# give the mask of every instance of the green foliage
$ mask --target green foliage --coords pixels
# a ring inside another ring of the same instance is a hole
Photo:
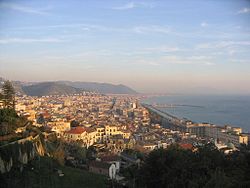
[[[66,149],[70,156],[74,157],[77,160],[81,163],[86,163],[87,159],[87,150],[84,146],[83,148],[82,145],[80,142],[76,142],[74,143],[73,143],[66,145]]]
[[[45,123],[45,119],[43,115],[41,113],[37,119],[37,123],[40,124],[41,124]]]
[[[27,123],[27,119],[24,117],[19,117],[14,109],[10,108],[3,108],[5,109],[0,109],[0,136],[9,134],[13,133],[16,128],[19,127],[23,126]]]
[[[16,110],[7,108],[5,109],[0,109],[0,136],[5,135],[12,133],[16,129],[17,125],[16,125],[18,121],[18,116],[15,111]]]
[[[3,92],[1,94],[1,98],[0,98],[3,102],[4,106],[4,108],[13,108],[14,110],[15,104],[15,92],[14,87],[13,87],[11,82],[9,81],[5,81],[2,87]]]
[[[5,185],[5,187],[14,188],[18,187],[35,188],[67,188],[71,187],[78,188],[86,187],[90,188],[101,187],[99,188],[105,187],[105,181],[106,177],[88,172],[88,171],[72,168],[70,167],[62,166],[56,161],[48,157],[40,157],[35,160],[31,161],[26,167],[25,165],[23,172],[21,172],[17,169],[13,169],[10,173],[0,175],[0,179],[1,185]],[[64,175],[65,176],[59,177],[57,170],[61,170]]]
[[[0,93],[0,101],[3,100],[3,95],[4,94]]]
[[[174,145],[166,149],[160,149],[152,151],[146,158],[143,165],[134,174],[137,176],[134,178],[130,177],[130,181],[136,181],[138,187],[177,187],[224,187],[250,187],[250,155],[249,150],[246,152],[239,151],[229,155],[226,155],[217,150],[213,145],[209,144],[199,148],[195,153],[190,150],[184,150]]]
[[[135,157],[136,158],[141,159],[139,160],[144,160],[145,158],[145,154],[137,150],[129,149],[125,149],[123,152],[129,155],[131,155]]]
[[[60,165],[64,165],[65,162],[64,157],[65,159],[65,154],[64,150],[61,145],[53,152],[53,158],[58,161],[58,162]]]
[[[76,154],[76,159],[83,161],[86,161],[86,148],[81,147],[77,149]]]
[[[18,116],[15,110],[13,109],[0,109],[0,123],[5,122],[14,124],[15,122],[16,124],[16,121],[18,117]]]
[[[76,127],[80,125],[80,123],[78,121],[74,120],[70,122],[70,126],[72,127]]]
[[[15,166],[17,166],[21,164],[19,160],[20,153],[22,154],[27,153],[28,157],[31,156],[32,156],[32,149],[34,146],[32,142],[28,141],[24,142],[26,143],[19,144],[17,143],[11,144],[4,146],[0,147],[0,157],[5,161],[10,161],[10,158],[12,158],[14,167]]]
[[[95,160],[97,152],[94,146],[90,146],[90,148],[89,146],[86,152],[86,159],[89,160]]]

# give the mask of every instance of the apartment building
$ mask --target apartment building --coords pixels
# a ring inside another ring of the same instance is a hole
[[[225,143],[231,143],[235,145],[237,147],[241,145],[239,144],[248,144],[248,136],[243,134],[242,133],[242,129],[238,127],[224,126],[225,127],[218,126],[211,124],[204,124],[200,123],[202,124],[192,124],[187,126],[187,129],[189,133],[197,135],[199,137],[203,137],[212,138],[221,141]]]

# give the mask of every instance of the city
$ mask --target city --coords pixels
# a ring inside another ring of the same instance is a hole
[[[250,1],[243,0],[104,0],[79,1],[75,0],[0,0],[0,188],[163,188],[221,188],[250,187],[250,41]]]
[[[214,144],[215,148],[226,155],[239,151],[241,147],[249,145],[250,133],[242,133],[241,127],[233,127],[226,125],[223,127],[207,123],[195,123],[189,120],[178,118],[164,112],[155,106],[139,102],[148,96],[141,95],[106,95],[94,92],[86,92],[70,95],[54,95],[35,97],[24,95],[19,96],[11,95],[5,95],[6,92],[14,91],[10,81],[6,81],[2,83],[3,85],[3,97],[0,103],[0,110],[12,109],[13,105],[18,116],[23,118],[21,123],[13,131],[5,131],[9,125],[1,123],[1,149],[7,148],[12,145],[32,143],[36,144],[31,151],[20,150],[18,162],[22,167],[37,156],[49,156],[57,160],[60,164],[86,170],[92,173],[103,175],[109,178],[113,184],[109,186],[114,186],[114,181],[118,185],[128,186],[128,180],[124,175],[124,171],[134,165],[140,165],[144,159],[139,157],[140,155],[145,156],[158,149],[167,149],[175,145],[184,150],[189,150],[195,153],[199,148],[211,143]],[[15,167],[15,163],[12,158],[5,159],[1,156],[0,170],[3,174],[8,173]],[[64,175],[63,170],[58,170],[59,177]],[[14,157],[9,153],[9,157]]]

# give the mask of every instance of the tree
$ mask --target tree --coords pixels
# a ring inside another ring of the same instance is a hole
[[[7,108],[3,108],[5,109],[0,109],[0,135],[6,135],[14,132],[14,131],[17,127],[17,125],[20,121],[20,119],[17,114],[15,110],[13,109]]]
[[[15,92],[14,88],[11,83],[10,81],[5,81],[2,87],[2,92],[0,97],[3,99],[1,99],[3,102],[4,108],[13,108],[14,110],[15,106]]]
[[[2,106],[3,102],[3,95],[0,91],[0,108]]]
[[[3,95],[4,94],[0,93],[0,102],[3,98]]]
[[[95,160],[97,152],[94,146],[90,146],[90,148],[89,146],[86,152],[86,158],[89,160]]]
[[[231,183],[230,185],[230,180],[221,169],[217,168],[216,168],[215,172],[212,173],[214,174],[212,174],[210,179],[206,185],[205,184],[205,188],[215,188],[228,187],[232,187]]]
[[[76,127],[79,126],[80,123],[78,121],[74,120],[70,122],[70,126],[72,127]]]
[[[60,141],[59,145],[55,150],[54,152],[53,150],[53,157],[56,161],[57,160],[60,165],[64,165],[65,161],[65,151],[61,142]]]
[[[155,187],[159,188],[164,187],[176,187],[193,188],[204,187],[208,188],[213,187],[250,187],[250,154],[249,150],[237,151],[227,155],[217,150],[213,144],[207,144],[199,148],[194,153],[190,150],[184,150],[177,146],[173,145],[166,149],[160,149],[150,152],[139,169],[136,169],[135,178],[137,187]],[[128,177],[129,181],[133,181],[133,177]]]

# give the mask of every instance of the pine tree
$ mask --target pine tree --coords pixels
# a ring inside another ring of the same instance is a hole
[[[0,106],[1,108],[1,104],[3,103],[3,95],[0,91]]]
[[[14,88],[11,83],[10,81],[5,81],[2,87],[2,93],[1,95],[4,107],[5,108],[13,108],[14,110],[15,106],[15,92]]]

